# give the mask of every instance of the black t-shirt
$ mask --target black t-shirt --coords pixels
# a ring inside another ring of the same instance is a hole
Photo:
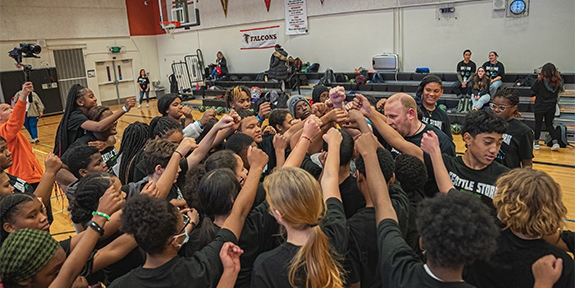
[[[347,218],[351,217],[360,209],[366,206],[365,198],[359,189],[357,185],[356,179],[350,174],[339,186],[345,213]]]
[[[533,263],[543,256],[550,254],[563,259],[563,271],[560,278],[553,287],[575,287],[574,278],[574,263],[572,258],[565,252],[542,239],[526,240],[517,237],[509,228],[501,232],[497,240],[497,248],[488,261],[483,261],[477,260],[466,268],[464,275],[465,280],[478,287],[488,287],[493,288],[502,287],[533,287],[534,279],[531,268]]]
[[[485,69],[485,71],[487,76],[492,79],[498,77],[499,75],[502,79],[504,77],[505,73],[504,65],[500,62],[498,62],[494,64],[492,64],[488,61],[481,66]]]
[[[403,238],[399,230],[398,223],[391,219],[384,219],[377,225],[377,235],[380,257],[380,265],[379,269],[382,276],[383,283],[387,283],[385,287],[392,287],[396,288],[407,287],[427,287],[431,288],[436,287],[470,288],[474,286],[464,282],[443,282],[434,278],[425,271],[424,264],[407,244]]]
[[[17,177],[13,175],[7,173],[7,174],[9,178],[10,186],[11,184],[14,188],[14,193],[20,193],[30,195],[34,195],[34,188],[24,180]]]
[[[507,132],[503,134],[503,142],[497,156],[495,161],[512,169],[515,168],[521,167],[521,161],[527,159],[531,159],[534,157],[532,149],[532,144],[534,140],[534,134],[532,129],[525,124],[514,118],[508,121],[508,125]]]
[[[461,156],[453,157],[447,155],[443,155],[443,160],[454,187],[461,192],[473,195],[477,197],[490,208],[493,215],[497,215],[492,201],[496,191],[495,182],[502,174],[507,173],[510,169],[496,162],[493,162],[483,169],[479,170],[475,170],[467,167],[463,161]],[[429,178],[434,180],[433,168],[431,160],[428,154],[424,154],[424,160],[428,173]],[[428,196],[434,195],[437,191],[437,186],[435,191],[425,191]],[[426,189],[431,188],[427,185]]]
[[[181,170],[177,179],[176,183],[174,183],[170,194],[172,194],[172,190],[176,189],[177,190],[185,184],[185,176],[189,168],[188,163],[186,157],[180,161],[179,166]],[[132,182],[137,182],[148,176],[146,168],[146,160],[142,157],[140,161],[136,165],[134,171],[134,181]]]
[[[223,267],[219,255],[222,246],[224,242],[229,242],[238,243],[235,236],[229,229],[221,229],[218,233],[215,240],[189,258],[177,256],[162,266],[152,269],[140,267],[115,280],[108,288],[121,287],[150,287],[148,288],[163,287],[212,287],[216,286],[223,272]]]
[[[310,155],[306,153],[300,167],[310,173],[314,178],[318,179],[322,172],[322,168],[320,167],[312,161]]]
[[[101,152],[103,161],[105,162],[108,168],[110,168],[117,164],[118,152],[115,147],[107,147]],[[97,138],[92,132],[88,131],[87,130],[86,134],[77,139],[68,149],[82,145],[84,146],[88,146],[89,142],[96,141],[107,141],[105,140],[101,140]],[[109,171],[112,172],[114,171]]]
[[[361,282],[361,287],[382,287],[380,270],[374,268],[378,266],[379,256],[377,242],[377,235],[375,211],[374,207],[367,207],[360,210],[348,220],[350,230],[348,247],[349,251],[346,257],[345,267],[348,272],[347,277],[347,284]],[[393,184],[389,187],[389,192],[393,207],[399,220],[399,224],[402,235],[405,236],[408,229],[410,207],[407,197],[399,185]]]
[[[84,122],[89,121],[88,117],[79,109],[75,109],[77,110],[72,111],[69,117],[68,124],[68,147],[74,143],[76,139],[80,138],[81,136],[85,134],[85,130],[80,127]],[[61,156],[66,151],[59,151]]]
[[[458,78],[460,82],[468,82],[476,71],[476,64],[472,61],[471,60],[467,63],[465,63],[462,59],[457,65],[457,72],[459,77]]]
[[[446,112],[441,109],[437,108],[432,111],[427,110],[422,104],[420,107],[424,115],[421,121],[425,123],[430,124],[442,131],[446,135],[448,136],[450,140],[454,140],[453,139],[450,126],[450,120]]]
[[[254,263],[251,282],[251,287],[282,287],[291,288],[288,278],[288,274],[290,262],[301,247],[285,242],[277,248],[259,255]],[[334,252],[340,255],[344,255],[347,251],[348,235],[349,231],[342,204],[337,198],[331,198],[326,201],[327,213],[320,225],[323,232],[327,235],[330,245]],[[305,287],[305,281],[299,281],[297,287]],[[302,270],[298,278],[306,280]]]
[[[148,77],[140,77],[142,76],[138,77],[138,80],[137,80],[140,87],[143,91],[147,91],[146,90],[150,82]]]
[[[537,80],[531,88],[531,90],[536,96],[535,102],[533,108],[533,113],[544,113],[551,109],[554,109],[558,101],[558,94],[561,90],[560,88],[552,89],[549,85],[547,81]]]
[[[561,239],[565,242],[568,248],[571,253],[575,253],[575,232],[567,230],[563,231],[562,231],[560,235]]]

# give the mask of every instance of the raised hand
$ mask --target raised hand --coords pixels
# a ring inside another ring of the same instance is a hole
[[[422,139],[420,145],[421,150],[426,153],[428,154],[441,153],[439,142],[437,135],[432,131],[428,131],[423,134]]]
[[[312,110],[312,114],[313,114],[318,117],[322,117],[328,110],[328,108],[326,104],[324,103],[315,103],[311,106]]]
[[[46,172],[50,172],[57,173],[60,169],[62,166],[62,162],[60,158],[53,153],[50,153],[46,156],[45,161],[45,168]]]
[[[230,273],[235,274],[239,273],[241,266],[240,261],[240,257],[244,251],[240,247],[236,245],[231,242],[225,242],[222,247],[219,254],[225,271]]]
[[[343,103],[346,97],[345,93],[345,89],[341,86],[337,86],[334,88],[330,89],[329,93],[329,97],[334,106],[334,108],[343,108]]]
[[[112,215],[113,213],[117,211],[121,208],[125,201],[125,194],[120,189],[116,190],[117,189],[112,184],[105,192],[102,197],[100,197],[98,206],[97,211],[102,212],[108,215]]]
[[[230,115],[223,115],[220,120],[216,123],[212,129],[216,129],[217,131],[234,126],[235,122],[235,119]]]
[[[340,132],[335,128],[330,128],[327,133],[326,132],[323,136],[323,140],[330,145],[339,145],[341,142],[343,138]]]
[[[279,134],[275,134],[272,143],[275,150],[286,150],[289,144],[289,139],[283,135]]]
[[[156,185],[153,181],[150,180],[143,188],[140,193],[141,194],[145,194],[153,198],[157,198],[159,194],[159,191]]]
[[[181,111],[186,118],[190,118],[193,119],[192,111],[190,107],[186,105],[182,105]]]
[[[262,169],[267,165],[268,161],[268,155],[260,149],[258,148],[254,148],[250,146],[248,149],[247,153],[248,161],[250,165],[250,168],[260,168]]]
[[[276,129],[273,127],[269,125],[265,127],[265,128],[262,132],[263,135],[272,135],[277,133]]]
[[[308,139],[312,139],[320,132],[321,122],[317,117],[313,116],[309,116],[305,123],[303,128],[302,137],[307,137]]]
[[[358,137],[355,142],[355,146],[358,152],[363,156],[376,151],[380,147],[379,144],[373,134],[369,133],[364,133]]]
[[[22,90],[19,94],[19,100],[24,101],[29,94],[34,91],[33,83],[31,82],[26,82],[22,84]]]
[[[175,151],[183,156],[185,156],[189,151],[194,149],[198,146],[194,138],[186,137],[182,139],[182,140],[178,146]]]
[[[204,113],[200,121],[201,126],[204,127],[208,124],[210,120],[215,119],[217,113],[215,109],[207,109]]]
[[[135,97],[131,97],[127,99],[124,105],[124,107],[128,110],[126,111],[130,111],[131,108],[135,107],[136,103],[136,99]]]
[[[361,94],[356,94],[354,99],[355,105],[354,103],[355,108],[359,110],[364,116],[369,118],[371,115],[371,106],[368,100]]]
[[[104,141],[98,140],[94,140],[96,141],[92,141],[88,142],[88,145],[94,147],[95,147],[101,152],[108,147],[108,143]]]
[[[376,109],[381,110],[383,110],[387,99],[385,98],[383,98],[379,100],[376,104]]]
[[[266,119],[269,115],[271,111],[271,103],[269,102],[264,102],[259,106],[259,110],[258,115],[261,119]]]

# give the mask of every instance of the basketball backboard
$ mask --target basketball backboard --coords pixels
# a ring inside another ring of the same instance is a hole
[[[200,25],[199,11],[196,5],[198,0],[159,0],[160,24],[163,30],[169,25],[169,27],[182,28],[187,28]]]

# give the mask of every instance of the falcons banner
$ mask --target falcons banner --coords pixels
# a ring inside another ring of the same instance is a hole
[[[278,30],[280,26],[269,26],[267,27],[255,28],[240,30],[242,37],[242,46],[241,50],[258,49],[262,49],[273,48],[277,44],[278,34]]]

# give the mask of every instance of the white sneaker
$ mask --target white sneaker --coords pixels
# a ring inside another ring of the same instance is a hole
[[[552,151],[555,151],[560,149],[560,145],[556,143],[554,143],[551,148]]]
[[[149,108],[149,104],[147,102],[146,107],[147,108]]]
[[[142,108],[141,107],[140,103],[138,106],[138,109]]]
[[[538,143],[534,143],[533,148],[535,150],[539,150],[540,149],[540,145]]]

